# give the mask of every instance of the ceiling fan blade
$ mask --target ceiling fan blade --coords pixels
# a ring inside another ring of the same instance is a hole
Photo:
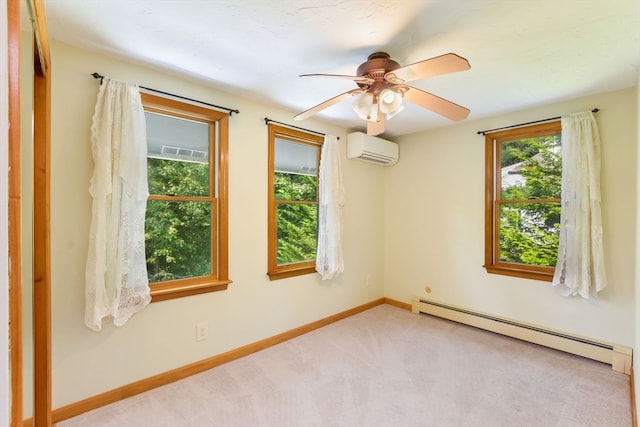
[[[302,74],[298,77],[323,77],[336,78],[353,80],[357,83],[361,83],[363,84],[370,85],[374,83],[374,79],[362,76],[339,75],[335,74]]]
[[[293,117],[294,120],[303,120],[331,106],[340,102],[345,99],[362,92],[362,89],[354,89],[336,96],[321,103]]]
[[[385,79],[389,82],[399,84],[432,76],[467,70],[470,69],[470,63],[464,58],[452,53],[448,53],[440,56],[414,63],[389,72],[385,75]]]
[[[468,117],[470,110],[452,102],[432,94],[410,86],[408,91],[404,93],[404,98],[408,101],[455,121],[459,121]]]
[[[378,113],[378,121],[367,121],[367,135],[375,136],[380,134],[384,132],[386,119],[386,115],[383,113]]]

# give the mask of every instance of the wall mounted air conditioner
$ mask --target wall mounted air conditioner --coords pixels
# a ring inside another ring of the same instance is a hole
[[[355,132],[347,135],[347,157],[350,159],[360,160],[378,164],[379,165],[392,165],[398,162],[399,154],[399,149],[398,144],[378,137],[368,135],[361,132]]]

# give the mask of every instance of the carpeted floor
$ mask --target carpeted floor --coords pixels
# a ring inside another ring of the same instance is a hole
[[[629,376],[614,371],[607,365],[426,315],[419,315],[388,305],[382,305],[274,347],[174,383],[56,424],[57,427],[145,426],[298,427],[383,427],[486,427],[628,427],[632,426]]]

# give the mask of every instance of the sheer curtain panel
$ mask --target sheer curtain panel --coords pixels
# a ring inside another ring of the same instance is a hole
[[[323,280],[328,280],[340,274],[344,268],[341,239],[342,233],[342,208],[345,203],[345,190],[343,184],[340,163],[338,137],[326,135],[321,152],[319,185],[318,243],[316,261],[316,271],[321,274]]]
[[[589,111],[562,117],[562,192],[561,225],[558,258],[552,285],[557,287],[564,296],[579,295],[584,298],[590,298],[606,287],[606,280],[603,251],[601,216],[600,171],[601,154],[598,127],[593,113]]]
[[[94,166],[89,191],[93,199],[89,246],[86,269],[85,312],[85,325],[96,331],[101,331],[103,319],[112,316],[115,326],[121,326],[134,314],[148,305],[151,299],[147,275],[144,239],[144,227],[146,204],[148,193],[146,161],[147,148],[145,119],[139,90],[136,85],[112,80],[105,76],[100,87],[91,129],[91,143]]]

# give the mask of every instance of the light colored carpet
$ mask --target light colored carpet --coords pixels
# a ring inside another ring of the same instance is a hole
[[[430,316],[416,314],[388,305],[382,305],[271,348],[180,381],[58,423],[57,427],[143,426],[316,427],[396,427],[433,426],[514,427],[628,427],[632,426],[630,400],[630,378],[607,365]]]

